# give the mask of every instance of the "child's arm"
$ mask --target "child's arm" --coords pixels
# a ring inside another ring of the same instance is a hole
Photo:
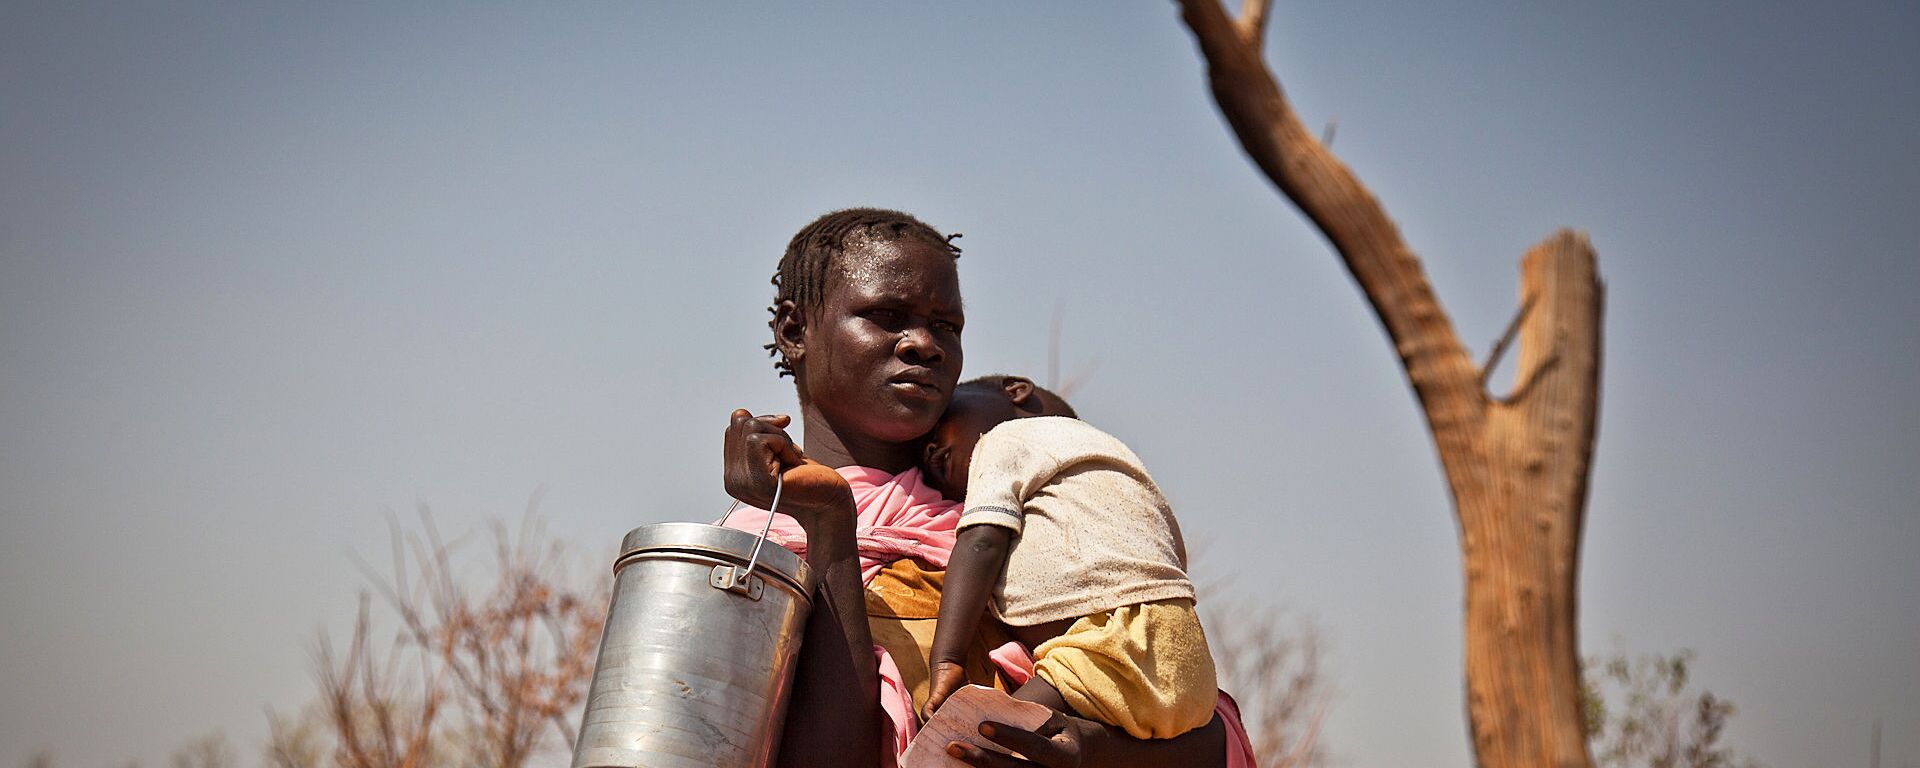
[[[1072,709],[1060,692],[1045,679],[1036,674],[1011,695],[1016,699],[1040,704],[1060,713],[1085,717]]]
[[[929,716],[956,690],[966,684],[964,665],[967,645],[976,636],[979,619],[985,609],[992,590],[1003,570],[1014,533],[1010,528],[989,524],[975,524],[960,530],[944,580],[934,639],[929,653],[930,688],[925,710]]]

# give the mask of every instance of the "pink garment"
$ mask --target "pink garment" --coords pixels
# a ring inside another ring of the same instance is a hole
[[[917,467],[895,475],[867,467],[851,466],[836,469],[852,487],[857,512],[856,535],[864,582],[869,581],[886,565],[904,557],[914,557],[937,569],[945,569],[954,544],[961,505],[944,499],[938,491],[927,485]],[[768,539],[804,557],[806,550],[805,532],[791,517],[776,513]],[[767,523],[767,511],[743,506],[727,519],[727,526],[756,533]]]
[[[1245,729],[1237,703],[1228,693],[1221,691],[1216,706],[1216,711],[1219,715],[1226,730],[1226,768],[1257,768],[1256,758],[1248,733]]]
[[[903,557],[914,557],[935,568],[946,568],[955,542],[960,507],[926,484],[917,467],[893,476],[872,468],[850,466],[836,469],[852,487],[856,508],[856,539],[863,581],[869,583],[883,567]],[[888,722],[883,728],[883,738],[892,743],[882,745],[882,766],[895,768],[919,728],[911,696],[895,661],[883,647],[875,645],[880,680],[879,703]],[[1223,692],[1216,707],[1227,728],[1227,768],[1255,768],[1251,746],[1233,699]],[[1011,642],[988,655],[1015,682],[1031,678],[1034,665],[1027,648]],[[803,557],[806,552],[806,535],[797,522],[783,514],[774,514],[768,539]],[[768,523],[768,511],[742,507],[726,519],[726,526],[757,533]]]
[[[889,720],[883,727],[883,739],[890,743],[882,743],[880,765],[884,768],[894,767],[911,744],[918,730],[918,719],[914,716],[912,698],[895,661],[883,647],[874,645],[880,680],[879,701],[883,714]]]
[[[905,557],[914,557],[936,568],[945,568],[954,546],[960,507],[926,484],[917,467],[895,475],[867,467],[851,466],[836,468],[852,488],[856,510],[856,538],[863,583],[868,583],[888,564]],[[911,694],[897,665],[885,648],[874,645],[880,680],[879,704],[888,722],[883,728],[883,737],[892,743],[882,746],[882,767],[894,768],[919,730]],[[799,524],[786,514],[774,513],[767,539],[803,557],[806,552],[806,536]],[[768,523],[768,511],[743,506],[725,519],[726,526],[758,534]]]

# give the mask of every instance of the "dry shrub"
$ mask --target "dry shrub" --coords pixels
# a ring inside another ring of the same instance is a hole
[[[1320,632],[1309,622],[1291,618],[1277,609],[1231,604],[1207,611],[1206,626],[1222,689],[1233,695],[1241,708],[1258,764],[1267,768],[1303,768],[1325,764],[1319,738],[1332,696],[1322,675]]]
[[[328,720],[318,705],[309,708],[297,717],[283,716],[269,709],[267,713],[269,728],[269,741],[262,760],[265,768],[319,768],[327,763],[327,756],[330,750],[327,740]]]
[[[172,768],[236,768],[238,762],[234,751],[224,735],[218,732],[195,739],[171,754],[169,763]],[[55,764],[51,754],[43,751],[34,754],[26,764],[27,768],[54,768]],[[139,762],[128,763],[127,768],[139,768]]]
[[[363,595],[352,635],[343,655],[323,636],[316,662],[321,701],[298,721],[268,714],[273,734],[266,761],[275,768],[441,768],[475,766],[506,768],[561,762],[576,737],[575,722],[588,685],[605,617],[607,578],[586,592],[566,585],[560,547],[544,540],[532,515],[516,539],[498,522],[490,526],[494,548],[493,580],[478,588],[457,577],[452,550],[423,510],[418,532],[394,529],[392,577],[384,577],[362,564],[375,588]],[[1260,765],[1270,768],[1301,768],[1325,764],[1319,735],[1331,700],[1321,672],[1320,634],[1313,626],[1273,610],[1232,605],[1210,610],[1205,623],[1223,688],[1237,697]],[[375,593],[398,616],[399,630],[382,649],[373,648],[372,605]]]
[[[1631,657],[1619,650],[1607,657],[1590,657],[1583,663],[1584,715],[1590,745],[1599,768],[1732,768],[1758,765],[1751,760],[1741,760],[1720,740],[1735,709],[1731,702],[1706,691],[1691,689],[1692,650],[1683,650],[1668,657],[1656,654]]]
[[[434,753],[437,718],[446,693],[441,674],[424,649],[416,647],[422,683],[410,694],[399,681],[403,673],[399,665],[407,657],[411,638],[405,634],[398,635],[382,661],[369,650],[369,596],[363,592],[352,638],[344,659],[337,659],[330,642],[323,637],[318,662],[318,677],[323,699],[322,703],[335,737],[335,763],[343,768],[426,768],[439,765]]]
[[[423,510],[420,533],[393,530],[393,574],[389,581],[367,570],[377,592],[398,617],[400,628],[386,650],[377,654],[371,643],[370,596],[365,593],[346,654],[337,654],[323,635],[317,662],[322,708],[333,742],[333,764],[342,768],[436,768],[455,765],[521,768],[537,758],[571,749],[575,736],[574,720],[586,692],[607,606],[605,584],[586,592],[569,587],[560,577],[567,572],[559,545],[546,541],[532,513],[516,539],[499,523],[493,523],[494,571],[490,585],[473,589],[455,572],[452,549]],[[296,743],[296,730],[276,727],[270,755],[285,755],[280,765],[295,766],[312,745]]]
[[[170,760],[172,768],[233,768],[237,763],[234,753],[224,736],[220,734],[213,734],[197,739],[173,753]]]

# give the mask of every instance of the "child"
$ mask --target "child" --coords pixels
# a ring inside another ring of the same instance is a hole
[[[991,597],[995,615],[1035,652],[1035,675],[1014,696],[1119,727],[1136,738],[1169,738],[1210,722],[1217,697],[1215,671],[1197,616],[1184,548],[1175,518],[1136,455],[1116,439],[1078,419],[1066,402],[1019,376],[990,376],[961,383],[925,450],[924,475],[951,500],[964,500],[958,539],[946,574],[931,653],[928,716],[964,683],[964,649]]]

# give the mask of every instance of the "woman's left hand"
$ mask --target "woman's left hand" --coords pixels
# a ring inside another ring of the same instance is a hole
[[[1089,757],[1089,748],[1095,746],[1105,735],[1105,729],[1097,723],[1056,712],[1050,719],[1032,732],[999,722],[984,722],[980,728],[980,734],[1003,747],[1025,756],[1024,760],[958,741],[949,743],[947,750],[949,755],[977,768],[1077,768],[1099,764]]]

